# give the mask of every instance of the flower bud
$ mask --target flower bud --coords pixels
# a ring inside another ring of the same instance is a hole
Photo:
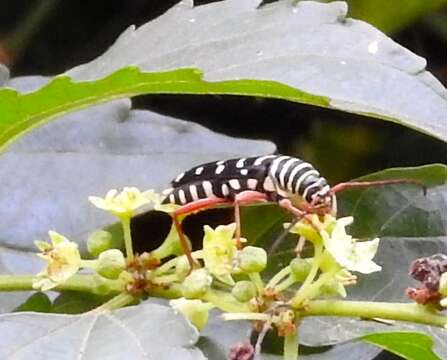
[[[112,234],[104,230],[98,230],[91,233],[87,241],[87,246],[88,252],[93,256],[98,258],[99,254],[113,247]]]
[[[311,268],[311,264],[306,260],[301,258],[294,258],[290,263],[291,272],[296,281],[301,282],[305,280],[309,273]]]
[[[178,260],[176,264],[175,270],[175,274],[176,274],[179,281],[183,281],[187,276],[191,270],[191,266],[186,256],[181,256]]]
[[[104,277],[110,279],[117,279],[120,274],[124,269],[126,264],[125,259],[123,254],[120,250],[116,249],[111,249],[103,252],[99,254],[98,261],[96,269],[99,274]]]
[[[199,331],[204,328],[208,321],[209,314],[209,310],[214,306],[210,304],[202,302],[201,300],[190,300],[183,298],[178,299],[170,301],[170,305],[177,311],[183,314]]]
[[[246,273],[258,273],[264,270],[267,264],[267,254],[265,250],[259,247],[248,246],[239,251],[239,266],[242,271]]]
[[[194,270],[186,277],[182,284],[182,293],[185,298],[190,299],[195,299],[200,298],[210,289],[212,281],[212,277],[207,270],[202,268],[203,269]]]
[[[250,300],[254,297],[256,296],[256,288],[254,284],[250,281],[237,281],[232,290],[232,294],[236,299],[237,300],[244,303]]]

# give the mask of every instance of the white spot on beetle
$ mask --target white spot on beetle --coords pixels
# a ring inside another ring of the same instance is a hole
[[[189,191],[191,195],[193,201],[195,201],[199,200],[199,198],[196,185],[190,185],[189,187]]]
[[[241,189],[240,188],[240,184],[239,180],[235,179],[231,179],[229,182],[229,185],[235,190]]]
[[[246,169],[241,169],[240,172],[242,175],[247,175],[248,174],[248,170]]]
[[[178,182],[184,177],[185,173],[183,172],[181,173],[176,177],[175,182]]]
[[[256,179],[248,179],[247,182],[247,187],[252,190],[255,190],[258,182]]]
[[[203,181],[202,184],[204,191],[206,195],[206,197],[210,198],[215,197],[214,192],[213,194],[212,183],[209,181]]]
[[[217,175],[220,174],[224,171],[225,167],[224,165],[218,165],[215,171],[215,175],[216,173]]]
[[[199,167],[195,170],[195,174],[198,175],[199,175],[203,172],[204,168],[203,167]]]
[[[244,158],[242,158],[238,160],[236,164],[237,169],[238,168],[242,168],[244,167],[244,163],[246,159]]]
[[[187,201],[186,202],[186,197],[184,191],[185,190],[180,189],[178,193],[179,195],[179,199],[181,203],[181,204],[185,204]]]

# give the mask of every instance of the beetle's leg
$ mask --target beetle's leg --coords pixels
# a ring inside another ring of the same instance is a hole
[[[427,190],[426,186],[421,182],[417,180],[413,179],[388,179],[390,180],[366,181],[359,181],[345,182],[334,185],[330,191],[332,194],[352,188],[367,187],[381,186],[385,185],[402,184],[410,184],[418,186],[422,188],[425,196]]]
[[[194,260],[191,254],[191,248],[189,242],[186,237],[183,231],[181,223],[179,220],[179,215],[185,215],[200,211],[216,205],[231,203],[227,200],[222,198],[207,198],[205,199],[200,199],[196,201],[186,204],[178,208],[172,212],[171,217],[172,215],[174,225],[179,236],[180,244],[182,248],[184,254],[185,254],[192,269],[194,265]]]
[[[234,207],[234,215],[236,226],[235,236],[236,238],[236,245],[239,250],[242,246],[241,235],[240,207],[240,205],[253,203],[256,202],[262,202],[267,201],[267,195],[263,193],[257,192],[258,191],[247,190],[234,195],[234,199],[233,203]]]

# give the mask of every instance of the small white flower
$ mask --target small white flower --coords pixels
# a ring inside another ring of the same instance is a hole
[[[134,211],[144,205],[151,203],[155,206],[160,206],[161,200],[161,196],[152,190],[142,192],[138,189],[134,187],[124,187],[123,191],[119,192],[115,188],[109,191],[104,198],[94,196],[90,196],[88,199],[92,204],[101,209],[108,211],[118,217],[129,217],[133,215]]]
[[[348,235],[345,228],[353,222],[353,217],[345,217],[337,220],[330,234],[325,230],[321,230],[320,234],[323,240],[325,247],[339,265],[349,270],[367,274],[381,270],[381,267],[374,262],[372,260],[376,253],[378,248],[379,242],[378,238],[368,241],[359,242],[352,238],[352,236]]]
[[[49,235],[51,240],[51,244],[43,241],[36,241],[35,244],[41,251],[41,253],[36,254],[48,263],[45,269],[37,274],[33,281],[33,288],[43,291],[51,289],[64,282],[72,276],[79,270],[81,259],[77,244],[69,240],[60,234],[54,231],[49,231]]]

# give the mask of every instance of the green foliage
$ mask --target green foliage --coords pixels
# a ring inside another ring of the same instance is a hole
[[[400,332],[390,332],[388,333],[381,333],[369,334],[362,337],[362,340],[385,349],[408,360],[441,360],[433,351],[433,340],[427,335],[422,333]]]
[[[328,106],[328,100],[324,97],[315,96],[293,88],[271,81],[237,80],[211,83],[203,80],[201,72],[193,69],[183,69],[157,73],[145,73],[134,67],[126,67],[100,80],[75,83],[69,77],[62,75],[55,78],[39,90],[26,94],[21,94],[15,90],[6,88],[0,90],[0,112],[2,116],[0,123],[0,150],[19,136],[55,117],[96,104],[105,102],[120,98],[125,98],[145,94],[233,94],[279,98],[291,101],[297,101],[313,105]]]
[[[361,19],[368,22],[387,33],[392,33],[404,29],[405,27],[418,20],[422,17],[446,6],[447,0],[432,0],[428,1],[412,0],[395,0],[391,1],[385,0],[354,0],[349,2],[350,6],[350,16]]]

